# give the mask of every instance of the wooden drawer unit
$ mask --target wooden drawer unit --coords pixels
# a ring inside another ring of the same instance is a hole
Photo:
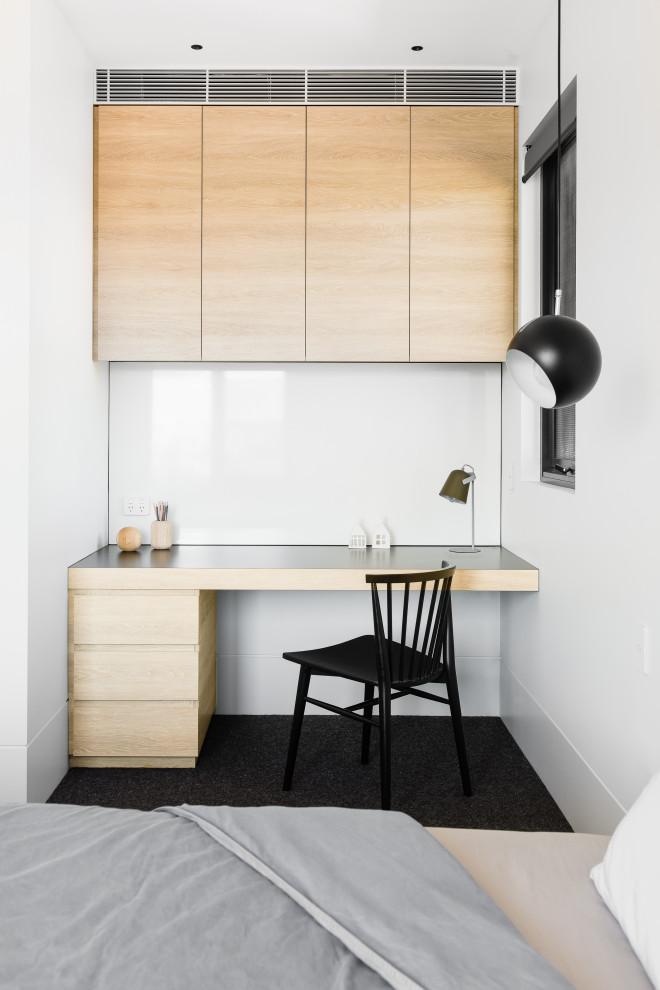
[[[167,594],[155,593],[103,592],[76,596],[74,607],[74,642],[76,646],[90,644],[102,644],[193,645],[199,642],[199,599],[194,592],[183,592]]]
[[[73,766],[194,766],[215,706],[216,595],[214,591],[82,591],[70,593],[69,698],[70,722],[70,749]]]
[[[76,700],[113,700],[117,701],[136,700],[160,701],[165,700],[198,700],[198,650],[191,648],[186,650],[175,648],[157,650],[147,647],[132,650],[118,647],[114,649],[106,648],[75,649],[73,661],[73,689]]]
[[[137,754],[143,757],[186,757],[196,758],[198,754],[198,711],[195,702],[76,702],[73,735],[73,754],[78,757],[106,755],[133,757]]]

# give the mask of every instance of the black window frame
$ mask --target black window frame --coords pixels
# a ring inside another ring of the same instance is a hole
[[[541,245],[540,312],[545,315],[554,313],[555,291],[557,287],[557,223],[556,208],[557,152],[556,147],[541,164]],[[540,479],[542,483],[574,490],[576,474],[575,450],[573,454],[572,464],[558,466],[554,455],[556,426],[558,417],[567,414],[555,409],[540,409]],[[575,118],[569,130],[562,134],[562,156],[577,142],[577,127]],[[575,406],[572,410],[575,417]]]

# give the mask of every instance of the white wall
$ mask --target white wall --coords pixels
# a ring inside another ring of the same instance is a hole
[[[469,461],[477,468],[476,541],[499,544],[500,428],[500,367],[496,365],[164,365],[112,364],[111,369],[110,438],[110,539],[124,525],[136,523],[148,543],[150,520],[123,516],[123,495],[162,497],[169,501],[176,543],[345,544],[354,521],[359,518],[369,534],[383,517],[397,544],[465,544],[470,538],[470,510],[437,497],[448,471]],[[282,659],[282,651],[327,644],[369,631],[371,616],[366,593],[220,593],[218,619],[218,711],[226,713],[291,713],[295,694],[296,670]],[[498,594],[456,595],[457,657],[465,710],[469,714],[499,713],[499,598]],[[445,707],[409,699],[397,706],[397,712],[445,714]],[[337,687],[339,704],[351,691]]]
[[[90,84],[93,67],[53,0],[35,0],[3,6],[3,16],[21,17],[1,33],[9,42],[10,66],[14,49],[22,53],[10,92],[10,117],[15,116],[11,143],[19,207],[14,206],[20,252],[11,262],[14,278],[8,302],[13,302],[12,322],[24,348],[15,364],[3,363],[9,373],[9,395],[14,397],[14,409],[5,421],[20,439],[19,457],[7,457],[16,438],[9,435],[3,443],[3,462],[13,466],[8,493],[16,504],[3,517],[18,523],[9,535],[14,587],[10,594],[20,607],[9,612],[9,629],[18,617],[21,635],[11,640],[1,666],[10,686],[2,694],[9,718],[2,717],[0,801],[45,800],[67,770],[67,565],[107,542],[107,365],[94,364],[91,354],[92,214],[92,120]]]
[[[538,419],[507,376],[503,386],[503,464],[515,463],[515,490],[503,490],[502,543],[540,568],[540,594],[502,597],[502,710],[505,720],[575,829],[609,831],[660,763],[660,644],[657,618],[660,587],[656,558],[660,525],[658,521],[660,394],[654,377],[660,358],[656,285],[660,268],[660,186],[656,175],[660,151],[660,72],[655,50],[660,31],[660,5],[639,0],[627,4],[574,0],[563,13],[563,85],[578,74],[577,227],[577,316],[597,334],[603,353],[603,372],[596,389],[577,408],[577,482],[574,494],[532,480],[537,469]],[[519,134],[523,142],[556,98],[555,27],[553,20],[523,60]],[[521,188],[521,323],[538,313],[538,178]],[[634,649],[635,621],[650,625],[650,671],[646,676],[638,669]]]
[[[19,799],[25,792],[25,750],[27,738],[27,647],[28,607],[27,566],[28,514],[29,320],[29,232],[26,218],[29,212],[29,169],[30,163],[29,116],[25,111],[26,85],[29,97],[29,6],[22,0],[8,0],[0,6],[0,116],[5,136],[12,135],[12,141],[4,139],[0,144],[0,215],[2,219],[2,235],[0,239],[0,338],[2,342],[2,359],[0,363],[0,461],[2,473],[0,485],[0,516],[12,523],[3,527],[2,549],[4,566],[0,570],[0,616],[3,648],[0,657],[0,797]]]
[[[232,714],[290,714],[293,710],[299,667],[281,658],[283,652],[316,648],[368,633],[373,628],[369,592],[222,592],[218,594],[218,647],[217,712]],[[465,715],[499,715],[500,645],[500,613],[498,593],[457,592],[453,596],[456,658],[462,709]],[[338,705],[347,705],[360,699],[359,689],[340,678],[324,684],[322,698]],[[410,697],[394,703],[393,714],[448,715],[446,706]],[[321,712],[310,707],[310,714]]]

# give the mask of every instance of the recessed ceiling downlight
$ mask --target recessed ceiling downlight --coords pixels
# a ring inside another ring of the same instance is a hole
[[[193,44],[189,47],[191,47],[191,49],[198,51],[198,50],[202,50],[203,46],[200,44]]]
[[[415,45],[411,47],[412,52],[413,51],[421,51],[423,50],[423,46],[419,45]]]

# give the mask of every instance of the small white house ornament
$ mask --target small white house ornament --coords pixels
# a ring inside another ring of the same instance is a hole
[[[389,549],[391,546],[391,540],[389,532],[383,523],[381,523],[374,532],[372,545],[374,549]]]
[[[357,522],[349,535],[348,547],[351,549],[366,549],[367,543],[367,539],[366,534],[362,527]]]

